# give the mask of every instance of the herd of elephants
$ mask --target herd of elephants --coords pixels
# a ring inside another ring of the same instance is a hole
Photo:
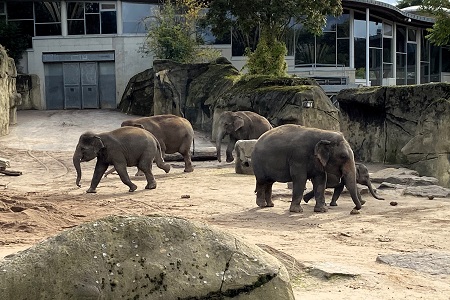
[[[357,183],[368,186],[370,193],[376,198],[382,200],[372,189],[367,168],[363,164],[355,163],[354,154],[349,144],[340,132],[305,127],[300,125],[288,124],[273,128],[265,117],[250,111],[225,111],[219,116],[216,140],[217,160],[221,162],[221,141],[228,134],[229,141],[226,151],[226,162],[234,161],[232,152],[237,140],[257,139],[251,157],[251,163],[256,180],[256,204],[260,207],[273,207],[272,188],[274,182],[292,182],[292,197],[290,212],[303,212],[300,203],[303,197],[305,203],[314,197],[316,201],[314,212],[326,212],[325,196],[325,188],[335,188],[330,205],[337,206],[336,202],[345,185],[355,205],[351,213],[358,213],[364,203],[358,190]],[[156,161],[156,165],[167,173],[170,169],[170,165],[164,162],[164,154],[179,152],[184,158],[185,172],[192,172],[191,147],[194,141],[194,131],[189,121],[182,117],[174,115],[157,115],[124,121],[118,129],[98,134],[87,132],[81,135],[73,156],[73,163],[77,173],[76,185],[80,186],[81,174],[81,163],[97,158],[95,168],[88,193],[95,193],[100,180],[115,170],[124,184],[128,185],[130,193],[138,188],[131,181],[126,168],[136,166],[139,173],[145,175],[147,182],[146,189],[156,189],[156,182],[152,172],[152,163]],[[313,190],[303,196],[308,178],[313,183]],[[111,170],[107,171],[108,166],[114,166]]]

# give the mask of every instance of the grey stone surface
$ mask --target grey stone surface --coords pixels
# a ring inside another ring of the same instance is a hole
[[[442,197],[440,198],[450,197],[450,189],[446,188],[436,185],[428,185],[426,186],[409,186],[404,189],[403,194],[406,195],[412,195],[422,197]]]
[[[306,266],[308,268],[308,272],[312,275],[321,278],[331,279],[335,276],[344,277],[357,277],[365,272],[361,269],[354,267],[340,264],[332,262],[322,262],[318,263],[314,263]]]
[[[251,155],[253,151],[255,144],[257,140],[253,139],[251,140],[238,140],[235,145],[236,156],[235,161],[235,172],[238,174],[242,174],[253,175],[253,168],[251,162]]]
[[[112,216],[75,227],[59,234],[26,250],[6,257],[0,261],[0,282],[1,298],[18,300],[29,299],[30,295],[38,295],[39,299],[162,299],[168,300],[185,299],[294,299],[287,270],[279,261],[256,246],[247,244],[229,234],[215,230],[203,224],[191,222],[183,219],[166,217],[133,216],[125,217]]]
[[[376,261],[378,262],[387,264],[391,266],[413,269],[421,272],[433,274],[450,274],[450,253],[433,252],[425,251],[416,252],[393,254],[378,255]]]
[[[9,132],[9,124],[15,124],[16,122],[17,105],[19,105],[21,99],[20,94],[17,94],[16,89],[16,81],[17,73],[15,65],[14,60],[8,56],[6,51],[2,45],[0,45],[0,136],[7,135]]]

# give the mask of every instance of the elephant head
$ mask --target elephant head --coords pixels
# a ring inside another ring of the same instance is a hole
[[[76,185],[80,187],[81,173],[81,168],[80,163],[89,161],[97,157],[100,150],[105,147],[100,137],[90,132],[88,132],[81,135],[75,151],[73,157],[73,163],[77,173]]]
[[[345,139],[342,139],[337,141],[321,140],[315,146],[314,154],[325,172],[335,175],[339,178],[343,178],[345,182],[345,185],[351,196],[357,210],[361,209],[361,200],[357,189],[356,176],[356,169],[353,151],[348,143]]]
[[[216,153],[218,161],[221,162],[221,142],[225,135],[232,135],[238,130],[243,127],[245,123],[243,117],[235,112],[226,111],[221,114],[219,119],[218,124],[216,140],[216,148],[217,152]],[[228,156],[227,159],[228,162]]]
[[[364,185],[368,187],[369,191],[373,197],[379,200],[384,200],[384,198],[382,198],[376,195],[375,191],[374,191],[370,180],[369,171],[365,165],[360,163],[356,163],[356,177],[357,183]]]

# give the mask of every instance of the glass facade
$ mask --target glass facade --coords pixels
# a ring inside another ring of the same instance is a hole
[[[91,2],[67,2],[68,34],[71,35],[78,35],[101,34],[113,34],[117,33],[117,25],[116,8],[115,3]]]
[[[159,9],[158,5],[154,4],[136,3],[122,2],[122,15],[123,33],[147,33],[147,26],[151,21],[151,19]]]

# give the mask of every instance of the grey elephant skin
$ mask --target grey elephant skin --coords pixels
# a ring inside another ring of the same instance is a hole
[[[149,132],[143,129],[135,127],[122,127],[115,130],[98,134],[87,132],[81,135],[73,156],[73,163],[77,173],[76,185],[80,186],[81,174],[81,162],[87,162],[97,157],[97,161],[88,193],[95,193],[99,183],[108,166],[113,165],[119,175],[122,182],[128,186],[130,192],[136,190],[137,186],[131,182],[127,171],[127,167],[136,166],[145,174],[147,181],[146,189],[151,189],[156,188],[156,182],[151,171],[153,161],[155,160],[158,167],[162,169],[167,173],[170,169],[170,165],[164,163],[162,156],[161,148],[156,138]]]
[[[234,159],[232,153],[237,140],[244,140],[257,139],[264,133],[272,128],[272,126],[266,118],[254,112],[248,111],[239,111],[235,112],[229,111],[224,111],[219,117],[217,134],[216,139],[217,160],[221,163],[221,142],[224,137],[228,135],[229,137],[229,142],[226,151],[226,161],[231,163]]]
[[[368,168],[364,164],[360,163],[355,163],[356,171],[356,183],[367,186],[371,195],[376,199],[380,200],[384,200],[384,198],[377,196],[372,186],[371,182]],[[327,181],[326,188],[334,188],[334,190],[330,204],[330,206],[337,206],[336,202],[343,190],[345,185],[345,181],[332,174],[327,174]],[[314,191],[310,191],[303,196],[303,200],[307,203],[308,201],[314,197]],[[360,198],[361,197],[358,190],[359,198],[362,205],[366,202]]]
[[[160,144],[163,158],[165,154],[172,154],[178,152],[182,155],[185,163],[185,167],[184,172],[192,172],[193,168],[190,149],[194,142],[194,131],[190,122],[185,118],[171,114],[167,114],[163,115],[159,115],[134,119],[126,120],[122,122],[121,126],[131,126],[143,128],[154,135]],[[113,168],[105,173],[105,177],[114,171]],[[141,175],[139,171],[137,175]]]
[[[356,183],[356,171],[353,151],[341,132],[338,132],[305,127],[299,125],[287,124],[275,128],[263,134],[256,143],[252,155],[253,168],[256,179],[256,204],[260,207],[270,207],[274,206],[272,199],[272,187],[274,182],[287,182],[292,181],[293,187],[292,200],[290,208],[290,212],[303,212],[300,204],[306,184],[307,179],[311,179],[313,183],[314,194],[316,199],[315,212],[327,212],[324,195],[327,179],[327,173],[332,174],[339,178],[344,178],[345,184],[351,195],[356,210],[360,210],[361,206]]]

